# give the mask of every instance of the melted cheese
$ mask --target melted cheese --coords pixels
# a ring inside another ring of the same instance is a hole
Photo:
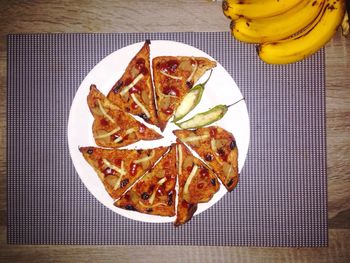
[[[197,60],[194,59],[195,63],[194,67],[190,75],[186,81],[186,82],[190,82],[194,76],[194,74],[195,74],[198,67],[198,63]]]
[[[121,168],[118,167],[110,163],[107,159],[103,158],[102,160],[105,165],[110,168],[114,170],[120,174],[120,175],[124,175],[126,174],[126,170],[125,172],[123,161],[121,163]]]
[[[126,135],[128,135],[136,131],[136,129],[135,128],[131,128],[127,130],[125,134]]]
[[[132,94],[131,95],[132,98],[135,102],[141,109],[145,114],[148,117],[146,118],[150,118],[150,114],[146,108],[137,98],[134,93]]]
[[[120,92],[120,95],[124,95],[125,94],[140,81],[144,76],[141,72],[135,79]]]
[[[182,77],[180,76],[174,76],[169,74],[164,71],[161,70],[160,73],[170,78],[177,80],[182,80]]]
[[[210,135],[209,134],[205,134],[203,135],[197,136],[193,136],[181,139],[182,142],[191,142],[200,140],[204,140],[210,137]]]
[[[198,170],[198,166],[196,165],[194,165],[190,174],[186,181],[184,188],[184,195],[187,195],[188,193],[189,185],[190,185],[193,178],[196,174]]]
[[[213,152],[217,153],[217,151],[216,142],[214,138],[212,138],[211,141],[211,148],[213,151]]]
[[[123,139],[123,137],[121,136],[119,137],[118,137],[112,142],[117,143],[118,143],[122,141]]]
[[[98,139],[105,138],[112,135],[120,130],[120,127],[116,127],[116,128],[109,132],[101,134],[102,135],[95,136],[95,139]]]
[[[181,175],[182,175],[182,164],[183,160],[181,159],[183,159],[182,152],[182,147],[179,143],[177,146],[178,158],[178,174]]]
[[[154,158],[155,154],[155,152],[156,151],[152,150],[150,155],[148,156],[146,156],[142,158],[138,159],[134,161],[132,161],[136,164],[147,161],[153,158]]]
[[[97,101],[99,109],[106,119],[108,119],[110,122],[115,123],[115,120],[109,115],[107,113],[101,103],[99,99]]]
[[[155,190],[153,192],[150,198],[149,199],[149,203],[152,205],[154,201],[156,193],[159,187],[160,186],[166,182],[167,178],[165,177],[163,178],[157,182],[157,186]]]
[[[132,128],[128,129],[125,133],[124,137],[122,136],[116,138],[116,139],[112,142],[117,143],[123,140],[123,138],[128,135],[136,131],[135,128]]]
[[[162,203],[160,203],[152,205],[147,205],[141,202],[141,201],[140,199],[138,203],[142,206],[146,208],[152,208],[160,206],[165,206],[168,204]]]

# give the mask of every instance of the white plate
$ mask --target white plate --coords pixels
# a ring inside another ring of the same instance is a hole
[[[71,157],[76,170],[85,186],[100,202],[113,211],[128,218],[141,221],[158,223],[163,222],[170,222],[174,221],[174,217],[163,217],[143,214],[118,208],[113,205],[113,201],[104,188],[103,184],[95,173],[93,169],[84,159],[78,148],[80,146],[96,146],[92,134],[92,129],[93,118],[89,110],[86,99],[89,92],[89,88],[92,83],[96,84],[98,89],[105,94],[107,94],[115,82],[120,78],[129,62],[141,48],[144,42],[130,45],[114,52],[103,59],[90,71],[81,84],[76,94],[71,107],[68,124],[68,140]],[[206,110],[218,104],[230,104],[242,98],[242,94],[233,79],[219,63],[213,71],[211,78],[207,84],[201,102],[190,114],[188,118],[195,114]],[[243,101],[230,108],[224,118],[219,121],[215,124],[233,133],[236,139],[237,145],[239,152],[239,170],[241,171],[247,154],[249,143],[250,134],[249,123],[249,118],[245,102]],[[170,55],[177,56],[200,56],[215,60],[204,52],[196,48],[182,43],[170,41],[152,41],[150,46],[151,50],[151,57]],[[151,148],[163,145],[169,145],[176,140],[171,131],[178,128],[169,122],[167,127],[163,134],[164,139],[148,142],[139,142],[125,148]],[[195,215],[204,211],[220,200],[227,192],[223,185],[210,202],[198,205],[198,209]],[[202,82],[208,77],[209,71],[199,80],[198,84]],[[160,131],[157,127],[155,130]]]

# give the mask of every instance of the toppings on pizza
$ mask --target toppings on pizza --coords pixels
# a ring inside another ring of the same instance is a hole
[[[143,113],[141,116],[143,116],[143,114],[147,117],[148,120],[151,116],[145,105],[144,105],[139,101],[134,93],[132,93],[131,96],[134,101],[138,107],[140,107]],[[143,119],[147,120],[146,119],[146,118],[143,117]]]
[[[193,178],[197,173],[198,169],[198,166],[194,164],[193,163],[192,169],[185,183],[184,188],[184,193],[183,191],[184,196],[188,196],[189,194],[189,190],[188,190]]]
[[[154,140],[162,138],[162,136],[153,130],[147,127],[135,119],[129,114],[123,111],[111,102],[97,89],[95,85],[91,85],[89,94],[87,99],[90,110],[94,117],[93,130],[93,134],[97,145],[105,147],[113,147],[115,148],[125,146],[141,140]]]
[[[140,50],[133,58],[127,66],[123,74],[110,91],[107,98],[114,103],[119,106],[122,110],[142,118],[147,122],[151,124],[157,125],[158,122],[155,107],[154,98],[154,94],[150,72],[150,52],[149,41],[146,41],[142,48]]]
[[[107,113],[100,100],[101,99],[97,99],[97,101],[98,107],[100,111],[105,118],[112,123],[115,123],[115,120]]]
[[[182,78],[182,76],[174,76],[167,73],[165,72],[167,71],[161,70],[160,69],[160,73],[167,77],[177,80],[181,80]]]
[[[178,153],[178,157],[182,153],[182,158],[178,160],[178,166],[181,167],[181,173],[178,174],[183,179],[181,183],[185,182],[184,184],[180,184],[180,186],[183,186],[183,198],[186,202],[191,203],[197,203],[208,202],[219,189],[216,175],[199,159],[192,155],[185,145],[179,143],[177,146]]]
[[[170,151],[153,167],[151,171],[146,174],[133,186],[118,200],[113,204],[118,207],[129,210],[134,210],[143,213],[165,216],[175,216],[175,197],[176,193],[175,189],[177,172],[176,169],[176,152],[174,146],[170,146]]]
[[[204,135],[195,136],[197,135],[186,137],[188,138],[183,138],[182,141],[185,142],[192,142],[205,140],[209,138],[211,136],[208,134],[202,134]]]
[[[176,110],[182,100],[192,87],[195,82],[208,70],[216,66],[215,62],[205,58],[199,57],[190,57],[180,56],[178,57],[166,56],[155,57],[152,62],[154,82],[156,97],[156,103],[158,111],[158,126],[163,130],[164,130],[168,121]]]
[[[151,151],[150,155],[149,156],[147,155],[141,158],[134,161],[133,162],[133,163],[138,164],[144,162],[146,162],[152,159],[153,157],[154,159],[155,151]]]
[[[107,191],[113,199],[119,198],[127,189],[130,186],[138,179],[153,167],[153,166],[170,147],[159,147],[154,149],[138,150],[130,150],[108,149],[93,147],[81,147],[79,149],[88,163],[91,165],[98,175],[103,183]],[[144,157],[143,156],[152,157],[147,160],[147,165],[141,165],[133,161]]]
[[[224,184],[228,191],[232,191],[237,184],[239,179],[238,168],[238,148],[237,148],[234,136],[229,132],[219,127],[211,126],[210,127],[200,128],[193,130],[177,130],[173,132],[180,140],[190,146],[206,163],[218,176],[222,183]],[[203,136],[202,139],[193,141],[187,139],[195,136]]]
[[[123,95],[127,93],[131,88],[135,88],[134,87],[144,76],[141,72],[131,83],[124,87],[122,91],[121,90],[120,95]]]
[[[105,131],[100,132],[100,131],[96,134],[99,134],[95,136],[95,139],[100,139],[109,137],[114,134],[121,130],[121,128],[117,126],[116,128],[109,132],[103,132]]]
[[[191,64],[192,66],[192,70],[190,76],[187,78],[186,83],[186,84],[191,83],[192,79],[193,79],[194,75],[196,72],[198,68],[198,64],[197,60],[192,58],[194,62],[195,63]]]

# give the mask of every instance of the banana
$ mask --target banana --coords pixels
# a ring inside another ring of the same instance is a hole
[[[342,21],[341,28],[342,26],[342,32],[343,36],[347,37],[349,33],[349,27],[350,29],[349,22],[349,18],[347,10],[344,15],[344,17]]]
[[[272,16],[280,14],[288,10],[304,0],[245,0],[247,1],[241,0],[224,0],[222,4],[222,8],[224,13],[226,17],[230,18],[231,20],[235,20],[240,17],[244,17],[248,18],[253,19]]]
[[[266,43],[260,44],[257,48],[258,56],[265,62],[271,64],[285,64],[297,62],[315,53],[321,48],[332,38],[343,18],[345,10],[345,0],[326,0],[326,2],[318,17],[303,31],[290,38],[276,42]]]
[[[267,18],[253,19],[249,19],[242,17],[231,23],[231,32],[235,38],[241,41],[251,43],[260,43],[277,41],[291,36],[302,30],[314,20],[315,20],[325,3],[325,0],[308,0],[306,1],[302,1],[287,11],[281,14]]]

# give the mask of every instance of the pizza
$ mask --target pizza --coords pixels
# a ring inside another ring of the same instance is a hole
[[[111,102],[97,89],[95,85],[91,85],[89,94],[87,98],[88,105],[91,112],[94,117],[93,127],[92,125],[93,136],[97,145],[104,147],[119,148],[136,142],[142,140],[154,140],[162,138],[164,137],[151,129],[149,128],[142,123],[138,121],[129,114],[120,109],[120,108]]]
[[[156,140],[164,137],[149,127],[153,125],[163,131],[185,96],[206,71],[216,67],[216,62],[203,57],[177,56],[160,56],[152,59],[153,83],[151,79],[150,42],[146,41],[141,49],[130,61],[123,74],[106,96],[97,89],[96,85],[92,84],[87,99],[87,103],[94,118],[92,129],[92,134],[97,146],[79,147],[80,152],[99,177],[105,189],[112,199],[115,207],[151,215],[174,217],[174,226],[180,226],[191,220],[200,204],[209,202],[220,189],[220,182],[231,192],[237,184],[239,176],[238,171],[238,151],[234,135],[220,127],[214,126],[205,127],[189,130],[175,130],[176,142],[168,146],[149,149],[119,149],[142,140]],[[144,120],[139,120],[133,115],[137,115]]]
[[[172,132],[185,144],[186,144],[196,152],[215,173],[219,178],[228,191],[232,191],[237,184],[239,179],[238,166],[238,150],[234,136],[229,132],[220,127],[214,126],[210,126],[191,130],[176,130]]]
[[[119,198],[133,183],[153,167],[156,162],[165,154],[169,147],[160,147],[152,149],[140,149],[136,150],[118,149],[108,149],[93,147],[80,147],[79,149],[85,159],[95,171],[104,185],[105,189],[113,199]]]
[[[120,78],[114,85],[108,94],[107,98],[122,109],[127,112],[140,117],[147,122],[154,125],[158,124],[155,107],[153,86],[152,85],[150,65],[150,42],[148,39],[144,44],[140,51],[134,56],[127,66],[123,74]]]
[[[183,199],[187,202],[193,204],[208,202],[219,189],[219,182],[217,181],[217,177],[200,159],[196,158],[184,144],[181,143],[177,144],[178,156],[177,163],[178,167],[179,181],[179,187],[183,187]]]
[[[181,102],[183,98],[204,73],[208,70],[216,66],[216,62],[203,57],[172,56],[162,56],[158,57],[155,57],[152,61],[153,76],[155,89],[158,118],[158,125],[163,132],[169,120]]]
[[[175,200],[176,192],[175,188],[177,175],[176,168],[176,153],[174,145],[172,145],[169,152],[152,168],[152,170],[145,175],[118,200],[113,204],[116,206],[123,209],[132,210],[153,215],[168,216],[175,216]]]

